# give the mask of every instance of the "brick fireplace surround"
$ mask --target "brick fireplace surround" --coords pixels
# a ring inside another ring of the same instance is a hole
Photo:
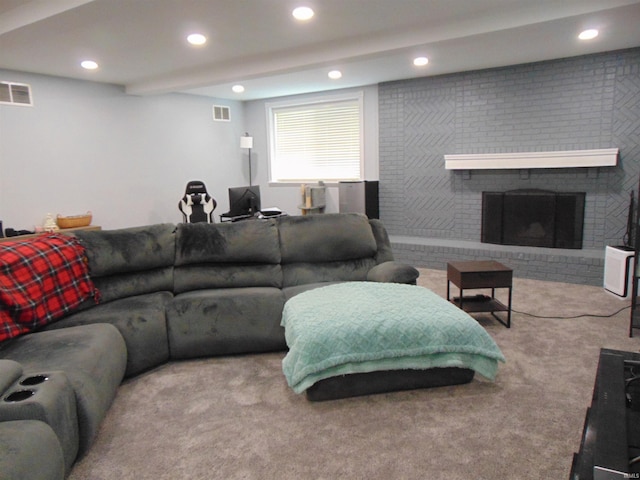
[[[574,283],[602,285],[605,246],[622,244],[625,233],[630,192],[637,190],[640,167],[640,48],[559,60],[386,83],[379,87],[380,216],[389,231],[396,258],[420,266],[444,270],[448,260],[494,259],[512,267],[516,276]],[[482,191],[505,191],[517,189],[538,189],[586,192],[583,248],[575,250],[486,244],[480,242]],[[444,155],[585,150],[619,148],[618,165],[586,168],[542,168],[495,170],[446,170]]]

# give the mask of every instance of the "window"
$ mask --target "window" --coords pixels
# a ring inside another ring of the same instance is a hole
[[[270,180],[274,182],[292,182],[358,180],[362,179],[363,124],[362,120],[363,100],[361,94],[326,98],[316,102],[298,103],[272,103],[267,105],[270,134]]]

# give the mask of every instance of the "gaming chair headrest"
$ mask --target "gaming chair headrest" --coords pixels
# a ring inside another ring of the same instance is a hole
[[[200,194],[206,194],[208,193],[206,187],[202,181],[190,181],[189,183],[188,181],[185,191],[185,195]]]

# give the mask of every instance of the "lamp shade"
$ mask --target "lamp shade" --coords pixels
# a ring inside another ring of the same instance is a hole
[[[253,137],[247,136],[242,136],[240,140],[240,148],[245,149],[249,149],[253,148]]]

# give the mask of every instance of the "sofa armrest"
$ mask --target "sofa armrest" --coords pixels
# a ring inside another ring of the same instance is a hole
[[[0,396],[17,380],[22,376],[23,370],[21,365],[17,362],[10,360],[0,359]]]
[[[367,281],[380,282],[415,284],[420,274],[417,269],[409,265],[393,261],[388,261],[377,265],[370,270],[367,275]]]
[[[13,421],[0,422],[0,473],[2,480],[18,480],[28,478],[34,480],[63,480],[65,476],[65,469],[62,448],[55,433],[49,425],[41,421],[33,420],[17,420]]]

